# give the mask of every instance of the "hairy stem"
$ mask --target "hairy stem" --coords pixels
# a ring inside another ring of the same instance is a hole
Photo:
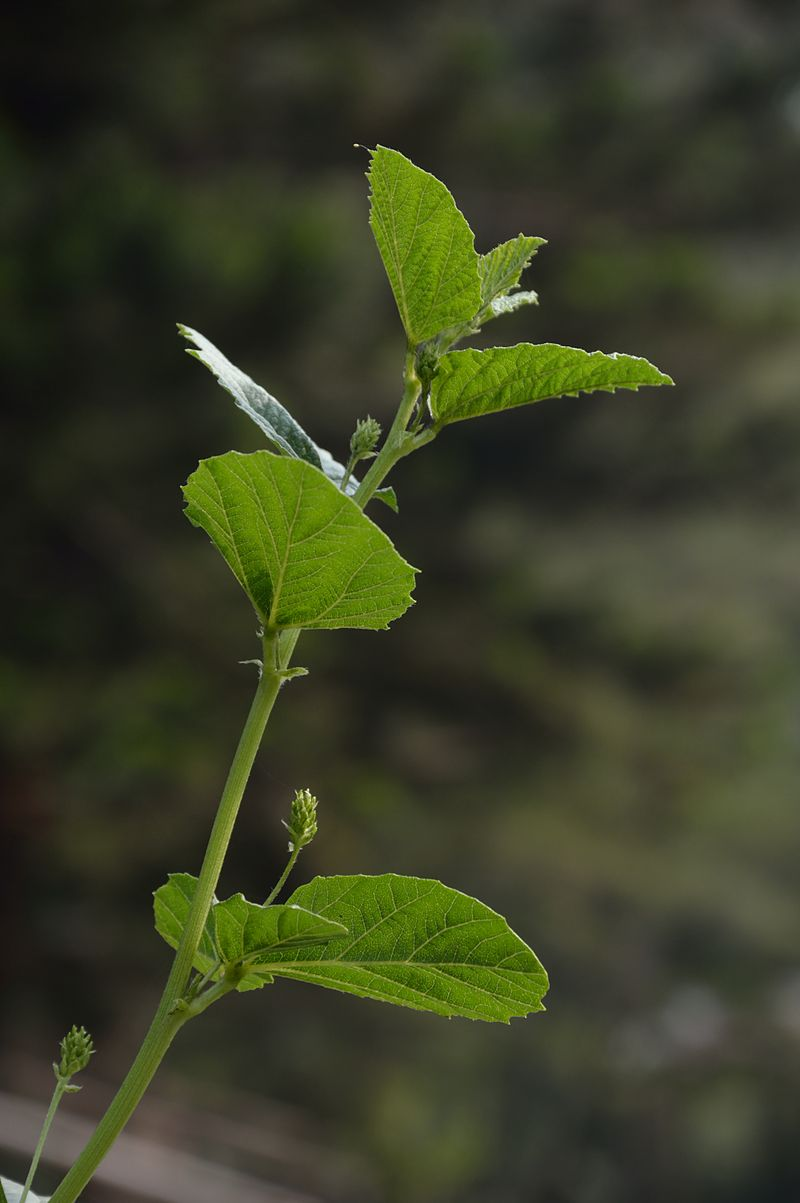
[[[150,1028],[127,1076],[85,1148],[52,1196],[51,1203],[74,1203],[130,1117],[180,1028],[193,1013],[180,1005],[187,985],[251,769],[282,681],[277,662],[275,633],[264,638],[264,667],[254,699],[232,762],[209,839],[194,898],[168,980]]]

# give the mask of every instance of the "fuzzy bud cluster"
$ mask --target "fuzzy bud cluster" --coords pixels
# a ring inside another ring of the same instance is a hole
[[[92,1038],[83,1027],[73,1026],[60,1043],[61,1058],[60,1063],[54,1063],[53,1068],[57,1078],[64,1080],[68,1079],[87,1067],[94,1050]]]
[[[290,851],[303,848],[311,842],[317,833],[318,828],[316,816],[317,800],[307,788],[296,792],[291,808],[289,822],[283,821],[283,825],[287,828],[290,838]]]
[[[377,421],[368,415],[365,419],[358,420],[350,441],[350,450],[352,462],[373,456],[381,434],[381,426]]]

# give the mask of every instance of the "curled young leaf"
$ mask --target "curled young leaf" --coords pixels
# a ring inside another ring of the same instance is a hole
[[[492,302],[510,292],[518,286],[522,272],[530,263],[533,256],[541,246],[545,244],[545,239],[520,234],[515,238],[499,245],[487,254],[480,256],[479,266],[481,281],[482,307],[490,306]]]

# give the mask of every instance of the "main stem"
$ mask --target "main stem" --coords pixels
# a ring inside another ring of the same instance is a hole
[[[181,1026],[213,1001],[209,994],[202,1007],[181,1006],[250,772],[300,631],[294,630],[265,635],[262,675],[229,771],[209,840],[192,904],[171,971],[155,1015],[130,1070],[86,1146],[52,1196],[50,1203],[74,1203],[130,1118]],[[416,372],[413,351],[409,350],[405,365],[403,397],[386,440],[353,498],[362,510],[396,462],[434,436],[430,433],[414,439],[406,431],[422,388]],[[231,984],[222,983],[214,998],[232,988]]]
[[[246,785],[271,712],[283,679],[276,664],[276,635],[264,639],[264,664],[258,687],[232,762],[209,839],[196,890],[170,974],[153,1020],[130,1070],[90,1140],[51,1198],[51,1203],[74,1203],[134,1111],[177,1033],[192,1014],[179,1006],[185,993]]]

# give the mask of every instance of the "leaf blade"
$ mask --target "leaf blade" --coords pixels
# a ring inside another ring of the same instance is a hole
[[[334,484],[340,487],[345,475],[345,467],[328,451],[315,443],[284,406],[270,393],[234,364],[206,337],[189,326],[178,324],[180,334],[195,345],[193,349],[187,349],[187,353],[205,366],[239,407],[259,428],[278,453],[301,459],[321,469]],[[379,489],[375,495],[392,509],[398,509],[393,489]],[[351,475],[346,487],[347,494],[353,497],[359,486],[359,480]]]
[[[482,306],[486,307],[497,298],[517,287],[523,270],[529,266],[532,258],[541,246],[546,244],[546,239],[519,234],[516,238],[500,244],[487,254],[480,256],[479,267],[481,279]]]
[[[243,588],[262,622],[274,630],[305,628],[332,629],[348,626],[365,629],[384,629],[410,606],[415,571],[397,552],[386,535],[319,471],[304,462],[261,451],[246,455],[234,452],[202,461],[184,488],[187,518],[209,535]]]
[[[209,339],[190,327],[179,324],[178,329],[182,336],[195,344],[195,349],[189,349],[188,353],[204,365],[215,377],[220,385],[233,399],[236,404],[261,430],[280,453],[304,460],[319,468],[322,467],[319,449],[302,428],[280,402],[228,359]]]
[[[419,168],[397,151],[379,145],[373,152],[367,177],[370,184],[370,223],[410,345],[414,346],[434,336],[447,327],[471,321],[481,305],[480,277],[473,233],[446,186],[435,177]]]
[[[197,878],[187,873],[173,873],[168,876],[167,882],[154,892],[154,918],[156,930],[170,947],[177,950],[184,929],[197,885]],[[210,971],[218,961],[212,927],[207,922],[192,966],[203,975]]]
[[[268,952],[276,949],[296,947],[322,942],[346,934],[347,930],[342,924],[325,918],[297,905],[283,904],[264,906],[249,901],[241,894],[237,894],[213,907],[213,918],[217,949],[226,965],[245,960],[254,966],[259,965]]]
[[[644,359],[617,353],[591,352],[555,344],[521,344],[510,347],[496,347],[481,351],[470,349],[451,352],[443,356],[432,384],[430,403],[435,422],[439,426],[559,396],[600,390],[611,391],[617,388],[637,389],[643,385],[673,384],[672,379]]]
[[[345,924],[349,930],[348,937],[273,958],[264,965],[271,973],[324,986],[361,996],[440,1014],[502,1022],[543,1009],[541,1000],[547,988],[547,975],[533,952],[513,933],[504,919],[480,902],[432,880],[389,875],[319,878],[295,891],[290,901]]]
[[[224,901],[213,900],[193,968],[215,980],[222,979],[230,966],[244,964],[246,973],[237,984],[237,990],[244,991],[260,988],[273,981],[272,975],[262,967],[263,958],[280,949],[301,947],[310,943],[319,943],[346,934],[347,930],[342,924],[312,913],[305,908],[290,904],[262,905],[250,902],[240,893]],[[198,878],[190,873],[169,874],[167,883],[154,892],[155,929],[172,948],[178,947],[198,884]]]

